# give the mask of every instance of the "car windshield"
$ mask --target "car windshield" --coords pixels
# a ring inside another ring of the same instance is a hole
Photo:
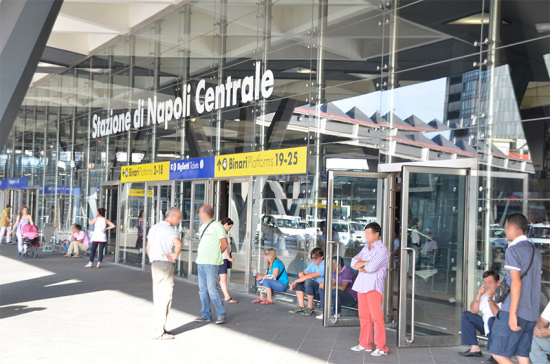
[[[333,230],[338,232],[347,233],[348,231],[348,229],[347,224],[335,223],[333,223]]]
[[[309,226],[308,224],[304,222],[302,222],[298,223],[298,224],[301,229],[305,229],[310,227]]]
[[[299,228],[298,224],[295,220],[283,219],[278,219],[277,222],[278,227],[283,228],[291,228],[295,229]]]
[[[505,237],[505,233],[503,229],[499,229],[495,230],[491,230],[492,237],[499,238],[503,238]]]
[[[533,238],[539,238],[546,239],[550,239],[550,227],[546,228],[547,227],[533,227],[531,231],[530,237]]]
[[[352,224],[352,229],[357,232],[358,231],[362,231],[364,230],[364,226],[360,224],[356,223],[354,224]]]

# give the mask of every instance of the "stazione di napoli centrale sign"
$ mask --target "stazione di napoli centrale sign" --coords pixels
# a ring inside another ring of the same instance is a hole
[[[227,77],[225,83],[208,88],[204,79],[199,80],[196,86],[194,94],[194,102],[191,102],[192,88],[190,83],[182,86],[182,95],[166,101],[158,101],[156,96],[147,98],[147,104],[144,99],[138,99],[138,108],[132,111],[123,112],[116,114],[111,109],[108,117],[102,118],[95,113],[92,118],[92,139],[140,129],[146,126],[157,125],[163,125],[167,130],[169,122],[190,116],[192,103],[198,115],[215,110],[236,106],[239,102],[244,105],[256,100],[269,98],[273,92],[274,78],[273,72],[269,69],[262,72],[261,67],[261,62],[255,62],[255,74],[242,79],[232,80],[231,76]]]

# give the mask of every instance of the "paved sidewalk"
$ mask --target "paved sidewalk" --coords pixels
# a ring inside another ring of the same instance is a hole
[[[238,304],[227,305],[227,323],[221,326],[196,324],[192,322],[199,314],[200,306],[197,285],[177,279],[174,295],[174,302],[167,327],[177,335],[173,341],[155,341],[150,338],[150,326],[152,311],[151,277],[147,272],[107,263],[100,269],[83,269],[86,259],[64,259],[60,253],[45,253],[38,259],[16,259],[16,246],[3,244],[0,248],[0,364],[51,363],[213,363],[217,362],[244,363],[408,363],[482,363],[483,360],[465,359],[456,354],[462,348],[395,348],[395,333],[388,331],[390,353],[387,357],[375,358],[369,354],[352,352],[348,349],[357,343],[359,328],[323,328],[321,322],[313,317],[293,316],[286,311],[293,306],[281,303],[266,307],[251,304],[252,296],[235,294]]]

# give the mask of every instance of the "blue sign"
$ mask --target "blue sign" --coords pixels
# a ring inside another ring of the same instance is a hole
[[[198,179],[203,178],[214,178],[214,173],[215,157],[203,157],[205,158],[188,159],[184,160],[172,161],[170,162],[169,177],[170,180]]]
[[[80,188],[76,187],[62,186],[58,186],[57,188],[54,186],[46,186],[42,189],[41,187],[41,192],[44,194],[64,194],[81,195],[81,193]]]
[[[16,178],[0,180],[0,189],[19,189],[26,188],[28,185],[28,177],[18,177],[20,178]]]

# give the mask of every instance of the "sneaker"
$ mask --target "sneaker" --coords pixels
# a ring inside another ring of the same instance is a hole
[[[387,354],[387,353],[379,349],[374,350],[371,354],[373,356],[379,357],[380,356],[386,356]]]
[[[202,316],[194,320],[194,322],[199,323],[208,323],[212,321],[211,319],[208,319]]]
[[[217,325],[225,323],[225,317],[218,317],[216,321],[215,320],[215,324],[219,324]]]
[[[300,313],[304,316],[310,316],[314,314],[314,309],[313,309],[308,308],[304,310]]]
[[[322,314],[321,314],[317,316],[316,315],[316,319],[323,320],[324,315]]]
[[[292,314],[298,313],[302,313],[304,310],[305,309],[299,306],[298,305],[295,309],[287,311]]]
[[[166,332],[161,335],[155,338],[155,340],[170,340],[174,339],[174,335]]]
[[[362,347],[360,344],[351,348],[352,351],[359,352],[363,351],[370,352],[373,350],[371,349],[366,348]]]

